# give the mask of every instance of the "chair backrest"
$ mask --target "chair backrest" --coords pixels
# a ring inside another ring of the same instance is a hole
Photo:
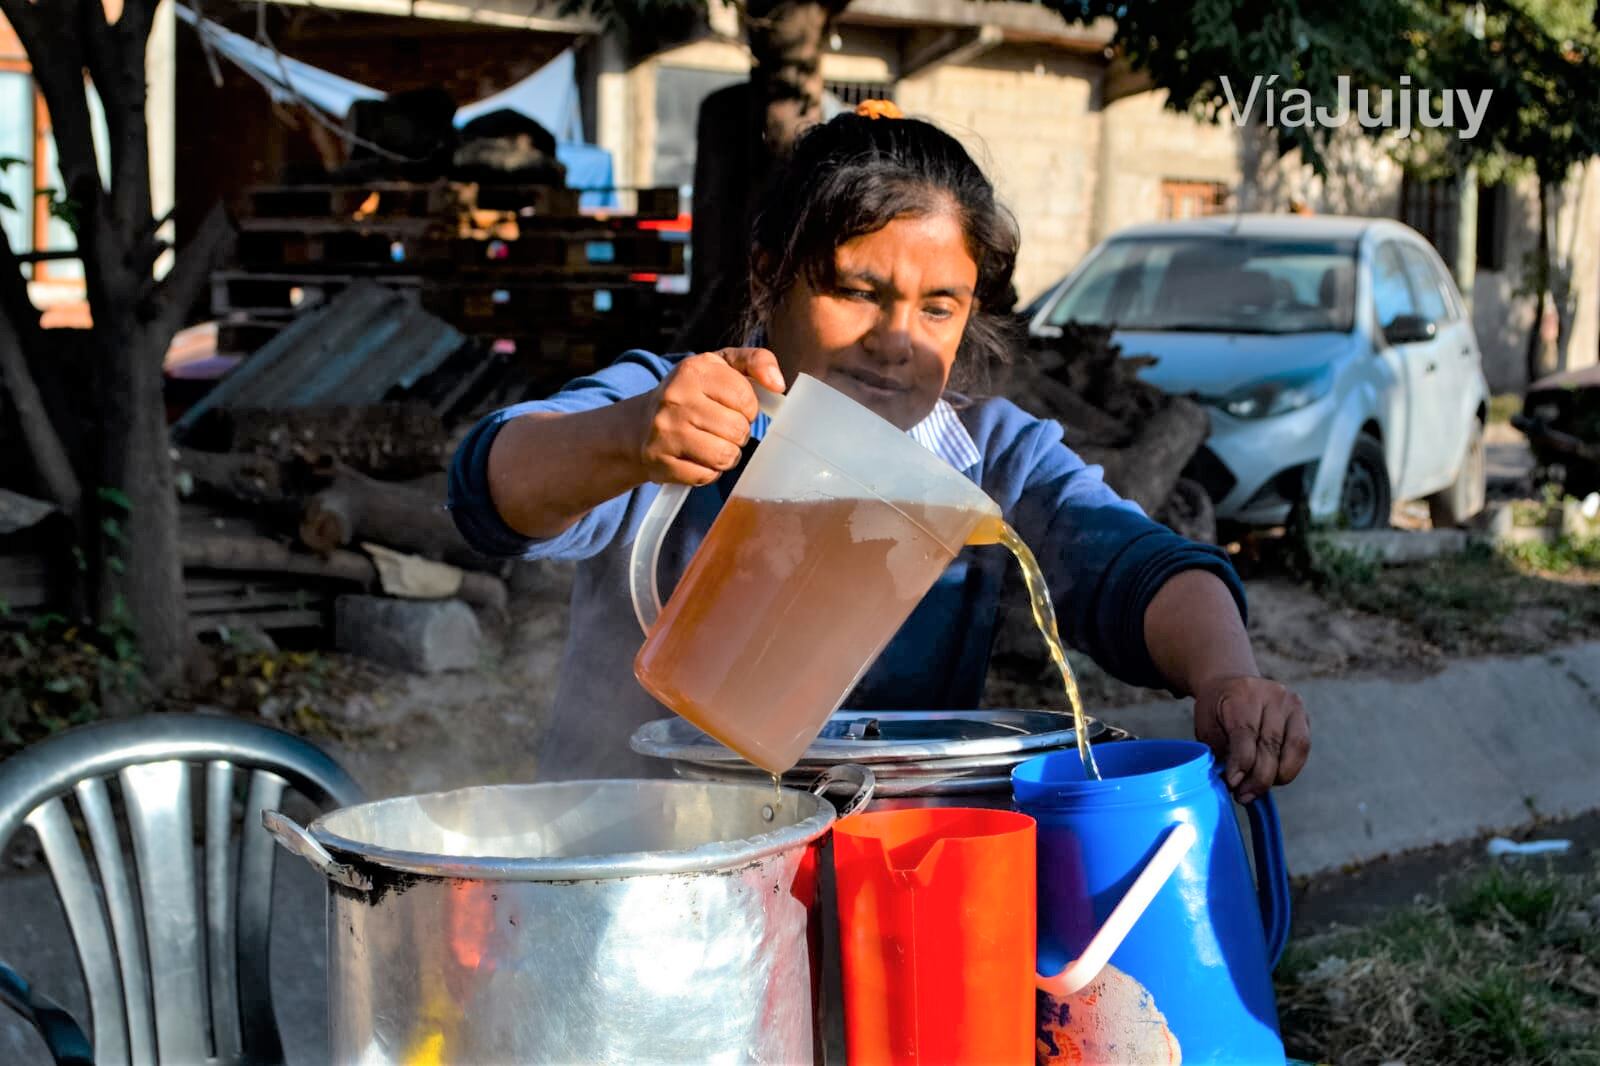
[[[88,991],[97,1061],[135,1064],[282,1061],[281,1043],[271,1005],[268,954],[275,842],[261,826],[261,811],[277,808],[290,788],[324,809],[362,802],[361,788],[334,760],[307,741],[259,724],[223,716],[175,712],[95,723],[47,739],[0,763],[0,849],[26,824],[37,834],[73,936]],[[203,828],[197,832],[193,803],[203,788]],[[124,830],[132,851],[132,876],[123,850]],[[87,851],[74,824],[75,813],[87,833]],[[203,838],[203,862],[196,863],[196,836]],[[243,795],[242,816],[235,819],[236,791]]]

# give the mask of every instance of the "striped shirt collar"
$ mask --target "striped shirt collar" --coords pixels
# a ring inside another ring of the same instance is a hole
[[[960,420],[954,407],[945,399],[941,397],[930,414],[907,431],[913,439],[961,472],[980,464],[981,455],[969,432]],[[769,420],[765,414],[759,414],[752,426],[751,437],[759,441],[764,437]]]

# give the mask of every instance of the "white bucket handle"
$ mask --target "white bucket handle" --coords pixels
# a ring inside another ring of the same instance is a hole
[[[1057,998],[1071,997],[1091,983],[1099,974],[1158,892],[1162,888],[1198,838],[1197,830],[1188,822],[1179,822],[1173,826],[1165,839],[1080,955],[1054,976],[1035,975],[1037,987]]]

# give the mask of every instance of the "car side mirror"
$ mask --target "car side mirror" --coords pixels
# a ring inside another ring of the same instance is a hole
[[[1433,321],[1418,315],[1402,314],[1395,317],[1384,329],[1384,335],[1389,344],[1398,345],[1423,342],[1433,340],[1437,334],[1437,325]]]

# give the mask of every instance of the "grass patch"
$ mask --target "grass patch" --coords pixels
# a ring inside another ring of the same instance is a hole
[[[1600,1062],[1600,871],[1563,875],[1546,866],[1502,865],[1474,872],[1449,885],[1441,898],[1404,907],[1371,926],[1325,934],[1291,946],[1277,972],[1280,1014],[1290,1056],[1337,1064],[1399,1061],[1477,1066],[1543,1066]]]
[[[1336,604],[1403,622],[1447,654],[1512,653],[1540,651],[1552,641],[1575,639],[1600,626],[1600,539],[1509,545],[1499,550],[1479,545],[1459,555],[1406,566],[1381,567],[1360,556],[1321,544],[1311,537],[1310,576],[1320,594]]]
[[[1488,411],[1488,421],[1492,424],[1508,424],[1514,415],[1521,413],[1523,406],[1523,398],[1520,394],[1508,393],[1491,396]]]

